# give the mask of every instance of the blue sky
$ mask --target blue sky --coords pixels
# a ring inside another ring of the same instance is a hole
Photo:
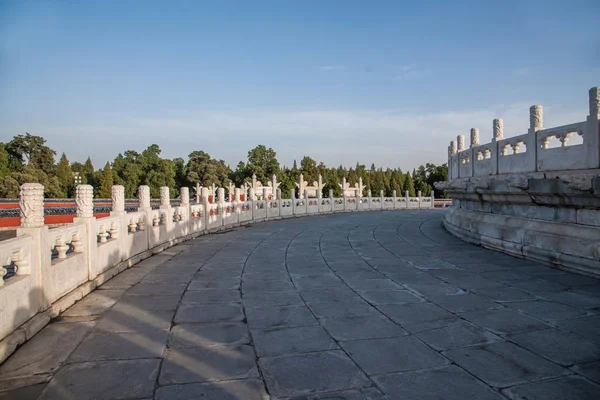
[[[448,143],[460,133],[467,135],[471,127],[479,127],[483,142],[491,137],[492,118],[504,117],[506,137],[526,132],[530,104],[544,104],[546,126],[582,121],[587,114],[587,89],[600,84],[600,37],[597,21],[600,5],[597,1],[417,1],[146,1],[0,1],[0,142],[26,132],[42,135],[59,154],[64,151],[72,161],[83,161],[90,154],[97,168],[127,148],[140,151],[151,143],[159,143],[165,157],[185,157],[193,150],[203,150],[235,166],[258,143],[274,148],[282,165],[309,155],[330,165],[365,163],[407,169],[426,162],[445,163]]]

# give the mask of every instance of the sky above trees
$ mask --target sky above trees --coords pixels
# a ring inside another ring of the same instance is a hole
[[[84,162],[89,155],[97,166],[113,160],[115,147],[141,151],[149,142],[158,144],[166,158],[188,157],[188,149],[198,149],[220,157],[233,168],[257,142],[277,150],[280,163],[287,165],[307,154],[330,165],[376,164],[405,170],[430,161],[439,164],[445,162],[447,143],[459,133],[468,134],[470,127],[479,127],[483,142],[491,138],[492,118],[504,118],[506,137],[527,131],[529,105],[544,104],[547,127],[584,120],[587,113],[587,89],[600,83],[600,40],[597,34],[598,2],[587,0],[556,2],[536,0],[491,2],[393,1],[179,1],[76,2],[0,0],[0,142],[27,132],[46,138],[50,147],[64,150],[72,161]]]

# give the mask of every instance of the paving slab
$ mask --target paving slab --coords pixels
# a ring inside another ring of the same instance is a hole
[[[401,304],[422,302],[423,299],[406,290],[366,290],[358,292],[361,297],[370,303],[375,305],[392,304]]]
[[[362,340],[343,342],[340,344],[347,353],[359,366],[364,371],[369,375],[373,375],[404,371],[437,367],[449,364],[450,361],[411,336],[400,337]]]
[[[133,296],[123,295],[111,310],[123,313],[135,313],[139,311],[175,311],[182,297],[176,295],[162,296],[157,295],[137,296]]]
[[[265,330],[253,330],[252,333],[253,342],[258,356],[262,357],[293,353],[302,353],[340,349],[336,343],[322,327],[318,326],[305,326],[303,327],[281,328],[276,328]]]
[[[378,386],[387,394],[390,399],[435,400],[441,399],[448,400],[462,400],[466,399],[489,400],[503,400],[503,396],[499,395],[457,366],[452,365],[439,368],[382,375],[373,377]]]
[[[497,334],[505,334],[544,329],[548,329],[550,325],[530,317],[522,314],[515,310],[507,309],[498,309],[496,310],[491,310],[461,313],[461,317],[468,321],[487,329]]]
[[[163,362],[159,378],[159,385],[165,385],[200,382],[255,378],[259,376],[256,366],[254,352],[251,346],[215,346],[213,347],[200,347],[168,349]]]
[[[503,306],[479,295],[468,293],[456,295],[435,296],[428,299],[433,303],[451,312],[456,313],[471,311],[476,311],[503,308]]]
[[[173,327],[169,334],[168,346],[171,348],[200,347],[220,346],[229,345],[229,346],[247,344],[251,341],[247,325],[240,322],[225,322],[223,323],[214,323],[192,324],[185,323],[179,324]]]
[[[105,313],[96,326],[97,330],[109,333],[133,333],[146,332],[152,330],[169,330],[174,313],[173,311],[150,311],[135,309],[112,308],[109,312]]]
[[[269,400],[263,381],[259,379],[245,379],[243,380],[203,383],[199,383],[180,385],[171,385],[157,388],[155,400],[187,400],[191,399],[214,400]]]
[[[546,329],[537,331],[507,335],[507,339],[526,349],[546,358],[556,363],[564,366],[595,361],[600,360],[600,341],[595,342],[584,338],[576,334],[556,329]]]
[[[239,290],[240,286],[240,279],[229,279],[222,279],[220,280],[216,279],[212,280],[196,279],[191,281],[188,287],[188,290],[197,290],[218,289],[235,290]]]
[[[135,398],[149,398],[153,396],[156,378],[159,370],[160,361],[156,359],[148,360],[106,361],[70,364],[61,369],[48,384],[40,396],[39,400],[76,399],[117,400]]]
[[[564,304],[543,300],[538,300],[534,301],[514,302],[506,305],[509,307],[515,309],[535,318],[549,322],[553,322],[559,320],[570,319],[592,315],[591,312],[581,309],[577,309]]]
[[[532,300],[537,299],[536,295],[534,295],[518,289],[506,287],[492,287],[488,288],[474,289],[473,291],[474,293],[500,303],[509,302]]]
[[[60,315],[63,317],[79,317],[100,315],[112,307],[124,293],[124,290],[95,290]]]
[[[441,351],[461,347],[490,343],[505,340],[487,330],[466,322],[467,321],[461,321],[456,323],[452,323],[446,326],[417,333],[416,336],[423,341],[436,350]]]
[[[248,293],[243,295],[243,302],[246,307],[264,307],[287,306],[299,306],[304,305],[304,302],[297,292],[294,291],[290,292],[262,293]]]
[[[241,293],[237,290],[217,290],[186,291],[180,301],[184,304],[207,304],[230,303],[237,303],[241,302]]]
[[[290,400],[389,400],[382,392],[375,388],[366,388],[347,391],[338,391],[313,395],[309,395],[290,398]]]
[[[35,375],[46,374],[50,374],[56,371],[94,326],[94,322],[84,322],[70,323],[62,322],[48,325],[43,329],[31,340],[24,344],[21,348],[2,364],[0,368],[0,380],[20,378],[26,378]]]
[[[347,318],[322,319],[320,322],[333,338],[339,341],[390,337],[406,335],[408,333],[398,325],[384,316],[372,315],[374,316],[363,316]]]
[[[595,382],[600,384],[600,361],[595,361],[595,362],[576,365],[571,368],[572,371],[585,377]]]
[[[246,309],[247,319],[251,329],[261,329],[281,327],[304,326],[318,325],[317,321],[310,310],[306,306],[278,307],[250,308]]]
[[[261,358],[259,363],[270,394],[275,397],[291,397],[347,389],[354,389],[371,386],[371,382],[342,351],[330,351],[319,353],[312,353]]]
[[[583,378],[575,376],[571,376],[542,382],[531,383],[517,386],[502,391],[509,399],[520,400],[540,399],[549,400],[597,400],[600,393],[600,386]]]
[[[182,304],[178,309],[175,317],[174,322],[178,324],[183,323],[195,323],[218,322],[232,322],[241,321],[245,318],[242,308],[239,304],[213,304],[209,305],[197,304]]]
[[[505,342],[498,342],[480,346],[461,348],[450,350],[443,353],[447,357],[466,370],[489,385],[498,388],[504,388],[525,383],[562,376],[570,372],[566,369],[561,367],[511,343]]]
[[[166,347],[167,335],[168,331],[160,331],[152,330],[142,333],[95,333],[86,338],[77,348],[69,358],[68,363],[78,362],[137,359],[161,358]]]
[[[309,304],[309,307],[317,318],[343,318],[366,315],[377,315],[381,313],[378,310],[371,306],[364,300],[358,300],[360,301],[346,302],[322,302]]]

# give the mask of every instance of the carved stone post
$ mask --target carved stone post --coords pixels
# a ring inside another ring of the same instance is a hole
[[[124,187],[121,185],[115,185],[111,187],[112,209],[111,215],[119,215],[125,213],[125,204]]]
[[[238,202],[242,201],[241,200],[241,189],[239,188],[235,188],[234,191],[234,197],[233,201]]]
[[[181,187],[180,190],[181,204],[183,205],[185,204],[186,205],[190,203],[189,187]]]
[[[470,147],[472,148],[478,146],[479,146],[480,142],[479,133],[479,129],[475,128],[471,128],[470,133]]]
[[[586,150],[588,159],[591,165],[595,165],[595,168],[600,168],[600,87],[592,87],[589,91],[589,115],[587,118],[586,138],[584,142],[587,142]]]
[[[457,151],[460,152],[464,150],[465,150],[465,139],[464,135],[458,135],[457,138]]]
[[[435,207],[435,202],[434,191],[432,188],[430,195],[431,205],[430,205],[433,210]]]
[[[139,186],[138,193],[139,205],[139,209],[142,210],[146,210],[151,208],[150,199],[150,187],[145,185],[141,185],[143,186]]]
[[[397,203],[396,196],[397,198],[397,191],[395,190],[392,191],[393,203],[393,208],[396,209]]]
[[[318,177],[318,182],[317,197],[320,201],[322,198],[322,192],[323,188],[322,177],[320,173]]]
[[[306,206],[308,203],[307,204],[308,199],[308,190],[306,189],[304,189],[303,194],[303,198],[306,202]]]
[[[160,202],[161,208],[164,207],[170,207],[170,196],[169,187],[163,186],[164,187],[160,187]]]
[[[39,228],[44,226],[44,186],[38,183],[26,183],[20,186],[20,190],[19,202],[21,217],[21,228]]]
[[[282,198],[281,189],[277,188],[276,191],[276,200],[280,201]]]
[[[225,192],[224,188],[218,188],[217,190],[217,194],[218,202],[219,204],[223,204],[225,201]]]
[[[21,268],[21,272],[16,274],[31,274],[32,280],[32,286],[29,290],[29,307],[35,311],[48,307],[48,302],[42,294],[44,289],[42,279],[44,275],[42,273],[43,268],[49,267],[50,259],[46,239],[48,231],[48,227],[44,225],[44,186],[38,183],[26,183],[20,186],[19,203],[21,218],[21,224],[17,231],[17,236],[28,235],[32,236],[35,241],[29,264],[23,258],[23,263],[16,267]]]
[[[543,129],[543,109],[541,105],[534,105],[530,107],[530,132],[535,132],[539,130]]]
[[[420,190],[417,192],[418,202],[418,207],[420,210],[421,206],[421,202],[422,192]]]
[[[329,198],[332,205],[333,203],[333,189],[329,189]]]
[[[264,187],[263,186],[262,194],[263,200],[267,200],[268,196],[268,189]]]
[[[504,139],[503,132],[503,120],[501,119],[494,119],[493,122],[493,136],[492,141],[498,141]]]
[[[250,201],[256,201],[256,196],[254,187],[251,187],[249,190],[249,195]]]
[[[409,206],[409,192],[407,189],[405,192],[405,201],[406,207],[408,210]]]
[[[90,185],[78,185],[76,189],[76,201],[77,209],[76,214],[78,218],[89,218],[93,217],[93,187]]]

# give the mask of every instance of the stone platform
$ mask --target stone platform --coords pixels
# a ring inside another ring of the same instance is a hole
[[[381,399],[597,399],[600,394],[600,280],[554,269],[462,242],[442,229],[442,211],[410,211],[353,213],[266,222],[203,237],[172,248],[142,262],[109,281],[76,304],[10,357],[0,368],[0,399],[203,399],[207,400],[304,399],[376,400]]]

